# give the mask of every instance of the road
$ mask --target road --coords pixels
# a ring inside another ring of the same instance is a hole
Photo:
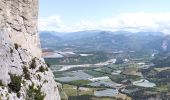
[[[83,67],[101,67],[106,65],[113,64],[116,62],[116,59],[111,59],[105,62],[102,62],[94,64],[89,64],[75,65],[55,65],[56,68],[58,66],[63,67],[61,69],[57,70],[53,69],[56,71],[66,71],[72,68]]]

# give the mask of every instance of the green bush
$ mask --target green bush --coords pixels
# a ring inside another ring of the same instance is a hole
[[[16,50],[18,50],[19,46],[16,42],[14,45]]]
[[[26,80],[30,80],[30,74],[28,69],[25,65],[23,69],[24,75],[24,77]]]
[[[16,93],[20,91],[21,87],[21,76],[18,76],[14,74],[10,74],[11,81],[8,85],[11,90]]]
[[[48,71],[48,70],[47,66],[45,69],[44,66],[40,66],[38,71],[37,72],[40,71],[38,72],[42,72],[42,73],[46,71]]]
[[[26,100],[44,100],[45,96],[45,95],[42,91],[41,93],[41,88],[39,85],[36,89],[33,83],[30,87],[29,85],[29,89],[27,91],[27,96]]]
[[[33,57],[32,62],[30,66],[31,69],[35,69],[37,65],[36,64],[36,58],[34,58]]]
[[[45,68],[42,66],[39,67],[39,72],[45,72]]]

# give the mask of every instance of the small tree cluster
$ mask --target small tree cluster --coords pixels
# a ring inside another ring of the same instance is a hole
[[[26,100],[44,100],[45,96],[46,95],[42,92],[41,91],[41,87],[39,86],[38,85],[36,89],[34,84],[33,84],[30,86],[29,87],[27,90],[27,96]]]

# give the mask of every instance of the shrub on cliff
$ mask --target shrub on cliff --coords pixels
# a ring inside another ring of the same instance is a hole
[[[24,77],[26,80],[30,80],[30,74],[28,69],[25,65],[23,69],[24,75]]]
[[[36,58],[33,58],[30,66],[31,69],[35,69],[37,65],[36,64]]]
[[[20,91],[21,87],[21,76],[18,76],[14,74],[10,74],[11,81],[8,85],[11,90],[16,93]]]
[[[38,85],[36,89],[34,84],[32,84],[32,86],[31,84],[27,90],[27,96],[26,100],[44,100],[45,96],[46,95],[42,92],[41,91],[41,87],[39,86]]]

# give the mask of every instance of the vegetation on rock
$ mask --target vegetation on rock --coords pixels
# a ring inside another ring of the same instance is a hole
[[[16,74],[10,74],[11,81],[8,85],[11,90],[16,93],[20,91],[21,87],[21,76],[17,76]]]
[[[33,83],[30,87],[29,85],[29,89],[27,91],[27,96],[26,100],[44,100],[45,96],[46,95],[42,92],[41,91],[41,87],[39,86],[38,85],[35,89],[35,85]]]
[[[24,75],[24,77],[26,80],[30,80],[30,74],[28,69],[25,65],[23,69]]]
[[[31,69],[35,69],[37,65],[36,64],[36,58],[34,58],[33,57],[32,62],[30,66]]]

